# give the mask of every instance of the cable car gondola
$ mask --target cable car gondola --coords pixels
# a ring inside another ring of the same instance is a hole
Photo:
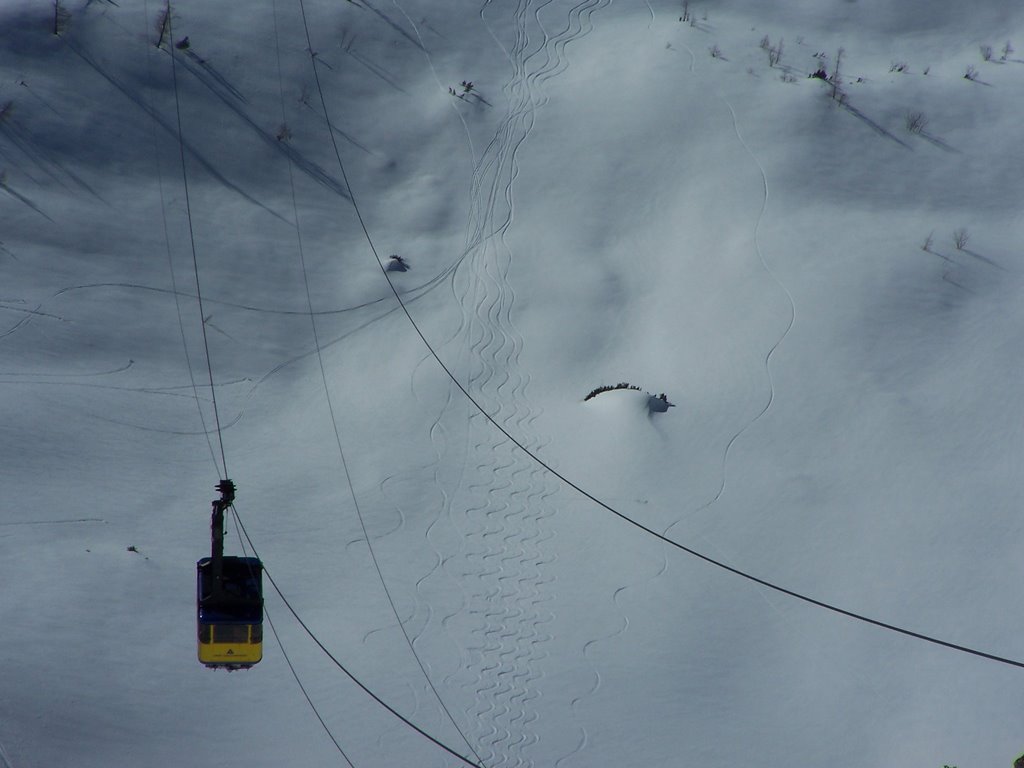
[[[257,557],[223,556],[223,512],[233,504],[235,487],[231,480],[222,480],[218,486],[222,498],[212,501],[212,555],[197,561],[197,617],[199,661],[209,668],[225,668],[229,670],[249,668],[262,659],[262,628],[263,614],[262,577],[263,565]]]

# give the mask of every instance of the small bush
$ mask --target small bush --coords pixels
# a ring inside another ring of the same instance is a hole
[[[890,68],[890,72],[895,72],[904,73],[908,71],[908,64],[905,62],[892,62]]]
[[[909,112],[905,118],[905,125],[908,132],[915,134],[921,134],[928,124],[928,120],[922,112]]]
[[[1005,45],[1002,50],[1001,60],[1006,61],[1008,58],[1014,51],[1010,41],[1007,41]]]
[[[969,234],[966,228],[960,228],[954,231],[953,236],[954,243],[957,250],[963,250],[969,241]]]
[[[976,68],[972,65],[968,65],[966,68],[965,73],[963,77],[971,81],[975,81],[977,77],[977,72]]]
[[[605,385],[598,387],[593,390],[584,398],[584,402],[589,400],[604,392],[616,390],[627,390],[642,391],[640,387],[630,384],[627,382],[621,382],[615,385]]]
[[[723,58],[722,53],[717,43],[709,48],[709,51],[712,58]]]
[[[984,61],[991,61],[993,54],[993,50],[992,46],[988,45],[982,45],[980,48],[981,55]]]

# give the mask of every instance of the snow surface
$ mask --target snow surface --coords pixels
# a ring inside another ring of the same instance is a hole
[[[376,694],[456,751],[470,753],[428,686],[398,620],[440,696],[486,766],[1008,766],[1024,748],[1022,671],[899,636],[775,594],[668,547],[583,498],[509,443],[446,377],[396,303],[359,223],[327,129],[298,3],[176,2],[172,37],[188,49],[155,48],[159,3],[65,0],[71,23],[55,37],[50,3],[6,0],[0,9],[2,516],[0,523],[0,766],[323,766],[345,764],[304,699],[268,626],[264,662],[246,673],[213,673],[195,662],[194,562],[208,552],[209,502],[221,473],[201,332],[174,97],[176,70],[188,197],[228,473],[238,485],[237,509],[272,576],[318,639]],[[1020,372],[1024,363],[1024,169],[1020,147],[1024,54],[1000,53],[1007,39],[1024,48],[1024,7],[1003,1],[693,0],[691,25],[676,0],[493,0],[473,5],[432,0],[305,1],[305,11],[337,149],[380,260],[399,253],[411,268],[388,272],[427,339],[480,405],[538,457],[627,516],[733,566],[853,611],[1006,657],[1024,660]],[[345,678],[303,632],[267,583],[267,609],[297,675],[354,766],[446,766],[460,763],[395,720]],[[843,106],[809,74],[842,47]],[[592,388],[622,381],[641,386],[582,401]],[[777,68],[758,45],[764,35],[785,46]],[[379,579],[352,499],[356,500],[395,611]],[[652,413],[646,393],[665,393],[676,407]],[[929,120],[919,135],[903,123],[916,110]],[[951,240],[959,227],[971,235],[962,251]]]

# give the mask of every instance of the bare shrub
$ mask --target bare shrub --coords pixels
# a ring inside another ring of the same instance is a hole
[[[928,121],[927,117],[921,112],[916,111],[907,113],[905,117],[905,125],[908,132],[915,134],[920,134],[927,127]]]
[[[933,244],[933,233],[929,233],[921,246],[921,250],[926,252],[930,252]]]
[[[981,45],[980,48],[981,55],[984,61],[991,61],[993,54],[993,50],[992,46],[988,45]]]
[[[724,58],[719,46],[716,44],[709,48],[709,51],[712,58]]]
[[[1007,41],[1005,45],[1002,50],[1001,60],[1006,61],[1008,58],[1014,51],[1010,41]]]
[[[975,81],[977,78],[977,71],[974,65],[967,65],[964,76],[963,77],[971,81]]]
[[[953,232],[953,238],[955,246],[957,250],[963,250],[969,241],[969,234],[967,228],[959,228]]]
[[[767,51],[771,46],[770,39],[768,35],[764,35],[760,41],[759,46],[761,49]]]
[[[891,63],[890,72],[895,72],[904,73],[908,71],[908,64],[905,62],[895,62],[895,61]]]
[[[780,62],[783,52],[783,39],[780,38],[779,43],[775,46],[769,47],[768,51],[769,63],[770,67],[774,67]]]

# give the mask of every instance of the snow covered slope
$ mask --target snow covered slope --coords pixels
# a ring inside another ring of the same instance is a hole
[[[726,564],[856,613],[1010,659],[1024,660],[1020,589],[1022,427],[1024,175],[1018,141],[1024,85],[1024,10],[1008,3],[701,0],[661,0],[380,0],[175,3],[162,47],[159,3],[79,0],[50,4],[9,0],[0,9],[0,362],[3,494],[0,521],[0,766],[439,766],[463,764],[394,718],[345,677],[301,627],[268,583],[265,661],[249,672],[226,675],[195,662],[194,562],[208,552],[209,501],[225,473],[238,484],[237,511],[275,582],[322,646],[383,700],[452,749],[487,766],[655,766],[1008,766],[1024,748],[1020,669],[911,639],[804,604],[699,561],[619,519],[544,469],[537,458],[627,517]],[[387,272],[417,328],[401,308],[379,266],[395,253],[410,267]],[[594,388],[621,382],[639,387],[584,397]],[[473,401],[435,360],[416,327]]]

